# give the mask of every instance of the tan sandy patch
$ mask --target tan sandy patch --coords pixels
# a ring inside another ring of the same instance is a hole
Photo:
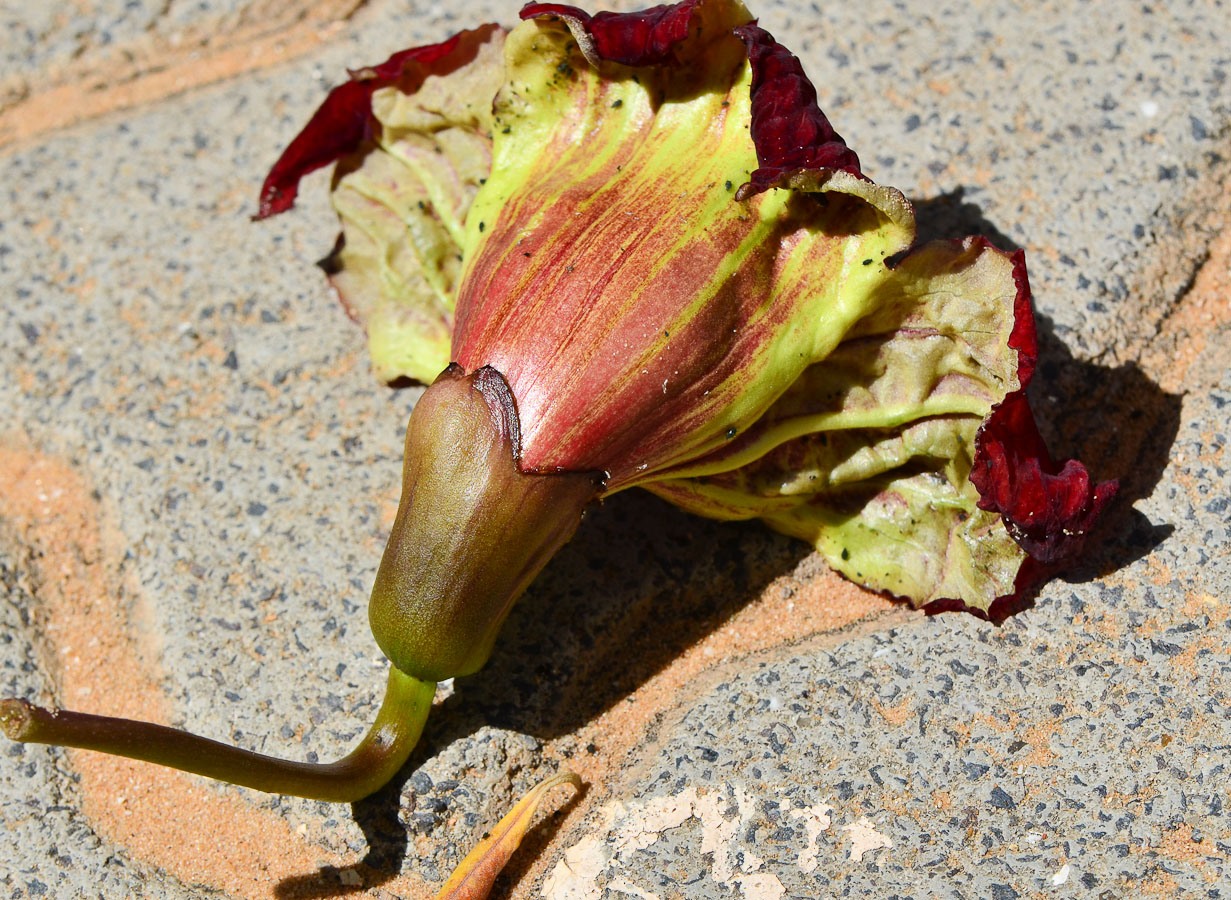
[[[1149,375],[1165,390],[1173,393],[1189,387],[1190,367],[1207,351],[1209,337],[1231,324],[1231,227],[1226,227],[1209,245],[1207,259],[1197,273],[1190,288],[1168,312],[1159,325],[1157,335],[1150,339],[1141,357],[1141,363]],[[1223,209],[1231,200],[1231,194],[1224,194]]]

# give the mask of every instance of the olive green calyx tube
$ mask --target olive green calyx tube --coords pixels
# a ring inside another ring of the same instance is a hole
[[[375,722],[356,748],[345,757],[332,763],[318,764],[289,761],[254,753],[169,727],[127,719],[42,708],[17,699],[0,700],[0,727],[11,740],[77,747],[155,763],[258,790],[337,802],[352,802],[372,794],[387,783],[405,763],[421,735],[435,692],[435,683],[420,681],[391,668],[385,696]]]
[[[603,484],[598,473],[533,473],[519,470],[520,428],[515,401],[503,375],[488,366],[466,375],[458,365],[450,365],[427,390],[413,409],[407,428],[401,501],[370,599],[369,617],[375,640],[397,668],[430,682],[473,673],[486,662],[496,637],[515,600],[578,527],[585,507],[600,493]]]

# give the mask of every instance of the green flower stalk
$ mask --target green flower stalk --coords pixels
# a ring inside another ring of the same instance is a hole
[[[0,726],[11,740],[77,747],[150,762],[263,791],[340,802],[353,802],[373,793],[389,781],[405,763],[420,736],[435,690],[435,683],[421,682],[391,667],[385,696],[375,722],[353,752],[333,763],[320,764],[293,762],[250,752],[169,727],[114,717],[97,716],[62,710],[47,710],[17,699],[0,700]]]
[[[335,766],[311,767],[259,757],[153,726],[43,711],[6,700],[0,716],[14,739],[65,743],[143,758],[267,790],[346,800],[375,789],[404,761],[422,726],[434,681],[472,673],[483,664],[513,603],[578,526],[589,503],[637,486],[697,514],[731,520],[756,518],[814,545],[835,569],[862,585],[922,604],[948,602],[986,613],[999,598],[1012,598],[1080,547],[1116,485],[1094,485],[1081,463],[1052,461],[1024,397],[1038,351],[1024,261],[977,238],[915,247],[914,209],[899,191],[872,183],[820,110],[797,59],[760,28],[737,0],[687,0],[641,13],[589,15],[571,7],[532,3],[512,31],[488,25],[433,46],[401,52],[336,88],[273,168],[262,190],[260,217],[289,209],[303,174],[336,161],[332,195],[343,229],[327,270],[350,314],[366,328],[378,377],[430,383],[409,420],[400,508],[373,589],[369,618],[378,643],[393,663],[385,707],[357,752]]]

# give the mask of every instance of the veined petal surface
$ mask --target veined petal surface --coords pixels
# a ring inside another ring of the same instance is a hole
[[[487,364],[504,373],[517,399],[522,425],[522,466],[529,470],[606,470],[609,492],[644,481],[660,470],[719,448],[752,425],[810,364],[828,354],[851,325],[869,312],[888,257],[906,248],[914,235],[907,205],[898,193],[844,172],[819,171],[797,179],[797,190],[767,190],[740,201],[733,196],[758,168],[757,149],[749,138],[754,72],[736,28],[747,23],[747,13],[735,3],[696,3],[688,38],[673,48],[678,65],[633,68],[605,60],[591,67],[564,21],[552,17],[525,22],[506,39],[507,82],[496,101],[492,175],[476,197],[468,222],[453,355],[468,371]]]
[[[384,381],[410,379],[429,384],[449,363],[463,227],[471,202],[491,168],[492,98],[504,82],[503,29],[486,25],[439,44],[399,53],[380,65],[353,73],[351,81],[335,89],[271,173],[262,194],[262,216],[279,212],[293,202],[299,178],[312,168],[340,158],[331,199],[342,223],[342,233],[324,266],[349,315],[367,330],[375,374]]]
[[[911,251],[877,290],[875,309],[850,329],[830,356],[810,367],[750,431],[719,451],[684,465],[647,489],[693,512],[723,519],[762,518],[775,528],[812,542],[834,568],[860,584],[923,604],[949,598],[985,612],[997,598],[1012,596],[1021,589],[1025,554],[998,510],[991,510],[970,477],[979,454],[977,436],[995,411],[1021,394],[1033,362],[1023,368],[1009,342],[1018,328],[1023,302],[1029,307],[1028,287],[1019,278],[1020,254],[1007,255],[974,237],[963,242],[934,242]]]

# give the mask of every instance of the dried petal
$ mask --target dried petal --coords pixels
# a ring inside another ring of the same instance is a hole
[[[492,29],[474,47],[470,60],[447,74],[427,77],[409,94],[400,83],[373,90],[369,101],[377,138],[339,165],[332,198],[343,224],[343,235],[329,263],[330,278],[351,315],[366,327],[377,377],[390,381],[405,377],[428,384],[451,360],[451,344],[464,224],[474,197],[491,169],[492,97],[504,81],[503,32]]]
[[[463,31],[443,43],[397,52],[381,64],[351,73],[351,80],[333,89],[305,127],[282,154],[267,176],[261,190],[258,219],[284,212],[293,205],[303,176],[352,152],[378,133],[370,107],[372,93],[379,88],[395,86],[405,94],[413,94],[430,75],[447,75],[468,64],[499,27],[489,24],[470,31]]]
[[[531,789],[479,844],[460,863],[437,895],[436,900],[482,900],[488,896],[497,876],[520,844],[546,794],[553,788],[568,783],[578,790],[582,787],[581,779],[574,773],[566,771],[546,779]]]
[[[548,3],[529,3],[520,12],[522,20],[557,15],[566,22],[589,62],[596,66],[603,60],[630,66],[649,66],[679,61],[675,54],[676,48],[687,39],[702,0],[686,0],[680,3],[629,13],[601,12],[591,15],[573,6]],[[746,21],[751,18],[741,4],[731,2],[730,7]]]
[[[1014,256],[1014,275],[1017,291],[1014,307],[1014,327],[1007,344],[1018,354],[1017,389],[1006,395],[980,429],[976,439],[975,465],[969,477],[981,494],[979,508],[1002,514],[1007,530],[1032,557],[1048,565],[1079,554],[1089,532],[1118,491],[1118,481],[1093,483],[1084,465],[1074,459],[1057,466],[1042,439],[1025,394],[1033,374],[1038,353],[1037,336],[1023,254]]]
[[[774,186],[784,186],[793,174],[803,171],[832,170],[862,176],[858,159],[834,130],[818,106],[816,91],[804,73],[799,60],[764,30],[753,24],[736,28],[736,33],[744,40],[753,73],[752,92],[751,135],[757,150],[759,166],[736,198],[741,199]]]

